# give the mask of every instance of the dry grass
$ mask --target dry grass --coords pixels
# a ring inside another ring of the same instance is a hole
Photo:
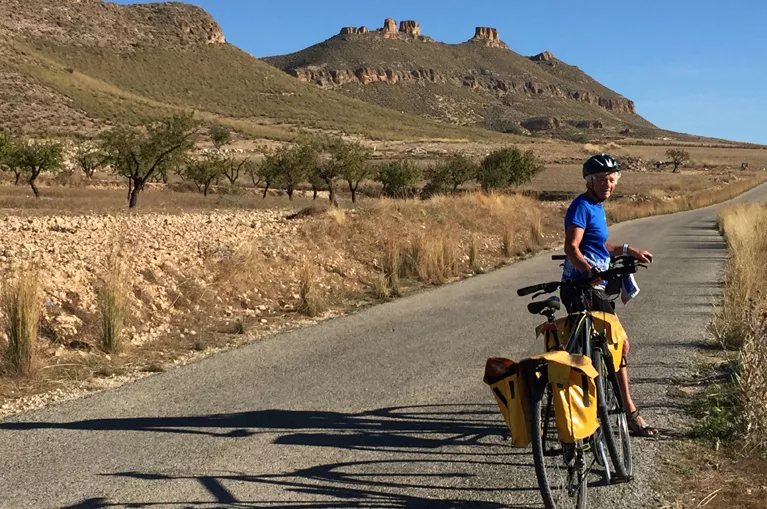
[[[121,347],[123,326],[128,310],[130,286],[126,270],[119,256],[119,249],[114,249],[108,258],[106,270],[97,285],[96,293],[100,324],[99,333],[100,346],[105,352],[112,353],[120,351]]]
[[[457,254],[458,246],[455,235],[448,230],[435,230],[437,231],[424,232],[411,239],[406,254],[404,270],[406,276],[415,278],[422,282],[432,284],[441,284],[458,275],[458,258]]]
[[[509,227],[504,230],[501,241],[501,253],[504,258],[509,258],[513,256],[514,234],[513,228]]]
[[[316,271],[310,263],[304,262],[301,268],[300,275],[300,279],[299,302],[296,309],[300,313],[310,317],[316,317],[327,309],[327,304],[325,299],[320,292],[318,285]]]
[[[760,174],[752,178],[736,181],[716,190],[703,190],[680,195],[669,199],[658,198],[634,202],[628,202],[608,203],[605,208],[608,220],[612,222],[619,222],[644,217],[667,214],[700,208],[729,200],[753,188],[767,180],[767,175]],[[655,196],[660,196],[658,189]]]
[[[468,260],[469,270],[475,274],[481,274],[484,270],[481,265],[478,258],[478,248],[476,236],[472,235],[470,240]]]
[[[729,247],[729,256],[725,269],[725,283],[722,306],[715,312],[712,327],[718,338],[726,347],[740,347],[740,398],[747,428],[747,443],[763,451],[767,451],[767,376],[764,369],[767,364],[767,295],[764,291],[767,275],[767,237],[763,236],[767,228],[767,209],[760,204],[730,206],[719,213],[719,222]]]
[[[373,294],[376,299],[383,300],[387,300],[391,296],[392,290],[389,285],[389,278],[383,273],[377,273],[373,280],[372,289]]]
[[[385,238],[383,244],[382,263],[384,280],[380,286],[380,289],[388,288],[391,295],[398,296],[400,288],[400,277],[402,270],[402,245],[400,240],[392,235]]]
[[[29,376],[33,374],[37,366],[36,357],[37,341],[42,305],[42,291],[38,271],[26,267],[21,267],[3,284],[1,299],[4,318],[4,330],[7,340],[3,360],[3,371],[15,376]]]

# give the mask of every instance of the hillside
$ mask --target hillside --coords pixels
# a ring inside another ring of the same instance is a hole
[[[337,36],[293,54],[263,59],[302,81],[316,84],[326,89],[333,89],[374,104],[465,125],[477,124],[497,130],[516,130],[521,124],[531,130],[585,129],[598,135],[600,131],[615,132],[627,129],[648,136],[661,131],[636,113],[633,102],[600,84],[576,67],[564,63],[547,51],[533,57],[518,55],[500,40],[495,29],[479,26],[472,40],[459,44],[445,44],[423,36],[417,23],[413,21],[402,22],[398,30],[395,21],[387,18],[383,29],[370,31],[365,28],[344,28]]]
[[[0,99],[5,105],[0,111],[0,126],[30,132],[72,133],[96,129],[107,123],[137,122],[171,112],[193,110],[203,119],[225,123],[253,135],[275,138],[292,138],[297,128],[337,129],[374,138],[475,138],[487,134],[477,129],[457,129],[434,121],[385,109],[298,81],[227,43],[220,27],[204,10],[182,3],[169,3],[123,6],[98,0],[1,0],[0,5]]]

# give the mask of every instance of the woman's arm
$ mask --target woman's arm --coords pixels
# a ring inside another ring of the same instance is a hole
[[[571,264],[581,272],[590,272],[591,267],[586,261],[582,253],[579,248],[581,242],[584,234],[584,229],[574,225],[570,225],[566,230],[566,236],[564,250]]]
[[[643,263],[652,263],[652,254],[647,251],[629,246],[627,245],[626,255],[631,256]],[[605,242],[605,246],[611,256],[620,256],[624,255],[623,248],[624,245],[620,244],[614,244],[609,242]]]

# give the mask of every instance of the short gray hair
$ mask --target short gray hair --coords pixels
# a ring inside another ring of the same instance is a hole
[[[601,175],[603,175],[607,172],[604,173],[590,174],[586,177],[587,183],[592,184],[595,179]],[[619,172],[612,172],[609,174],[614,174],[616,183],[618,182],[621,176],[621,172],[617,171]]]

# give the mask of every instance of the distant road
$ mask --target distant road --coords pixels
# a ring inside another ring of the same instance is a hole
[[[500,355],[518,359],[541,350],[541,342],[533,339],[533,327],[541,321],[525,312],[526,299],[515,296],[516,287],[558,278],[560,268],[546,254],[495,272],[399,300],[302,330],[275,336],[265,341],[116,389],[0,422],[0,507],[7,508],[329,508],[456,508],[541,507],[529,450],[514,450],[503,439],[504,428],[490,393],[481,380],[485,358]],[[612,240],[644,247],[655,253],[656,263],[637,277],[642,293],[619,314],[632,340],[630,366],[634,392],[649,422],[665,429],[665,440],[634,440],[636,480],[628,486],[590,489],[590,507],[633,508],[660,507],[650,486],[659,482],[657,463],[686,418],[667,395],[673,377],[687,369],[704,337],[712,302],[716,302],[726,246],[715,229],[715,208],[626,222],[611,228]],[[765,184],[740,198],[761,201],[767,196]]]

